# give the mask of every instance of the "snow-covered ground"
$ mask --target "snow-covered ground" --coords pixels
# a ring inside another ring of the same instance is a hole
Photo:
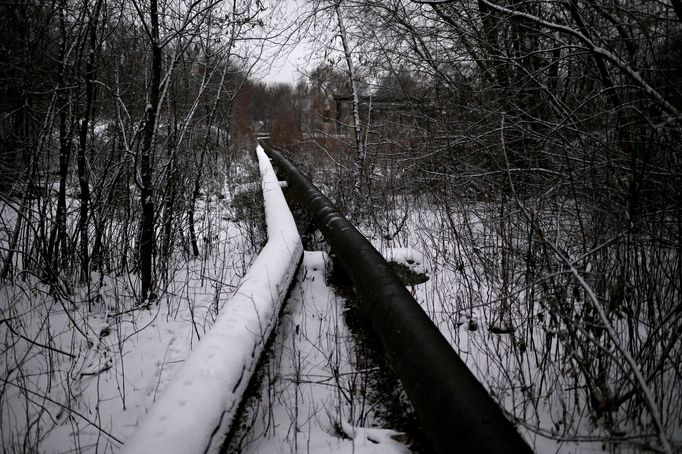
[[[511,309],[507,312],[503,308],[501,293],[499,235],[482,221],[477,207],[467,207],[466,214],[458,213],[455,235],[443,225],[450,226],[437,208],[424,204],[412,209],[404,229],[390,240],[367,225],[358,226],[387,259],[402,263],[414,271],[426,274],[430,280],[415,286],[408,286],[416,299],[477,378],[514,419],[522,422],[518,427],[520,433],[538,453],[596,453],[600,452],[631,453],[640,452],[642,448],[635,439],[648,440],[655,445],[657,438],[655,434],[642,432],[631,425],[622,414],[614,413],[612,422],[623,434],[614,437],[592,413],[584,392],[580,392],[585,386],[578,378],[572,356],[556,338],[564,334],[551,326],[548,305],[535,301],[535,306],[526,307],[526,289],[515,288],[509,297]],[[678,429],[667,435],[677,443],[682,442],[682,426],[678,424]],[[682,391],[670,388],[669,402],[677,402]],[[572,300],[569,295],[562,303],[578,309],[583,302]],[[406,214],[396,207],[395,218],[400,219]],[[642,413],[641,420],[646,421],[648,416]]]
[[[410,452],[400,441],[403,434],[390,430],[372,427],[372,408],[363,393],[367,386],[366,375],[355,367],[356,361],[352,337],[344,321],[344,301],[327,285],[326,278],[331,264],[326,252],[305,252],[303,261],[296,278],[296,282],[283,313],[279,330],[263,374],[260,390],[248,403],[241,422],[250,428],[237,433],[228,452],[241,452],[245,454],[290,453],[304,452],[313,453],[399,454]],[[365,421],[365,427],[354,426],[360,420]]]
[[[273,169],[263,150],[259,146],[257,151],[262,181],[268,240],[229,300],[221,304],[220,313],[213,327],[201,340],[146,415],[133,435],[126,441],[123,453],[176,453],[180,454],[218,452],[237,411],[243,395],[257,364],[264,347],[278,319],[279,311],[299,263],[302,252],[301,240]]]
[[[203,452],[207,444],[217,451],[272,328],[302,252],[299,240],[292,235],[290,214],[267,159],[260,153],[269,242],[258,259],[254,260],[253,239],[231,210],[229,188],[223,188],[227,201],[208,192],[197,210],[202,249],[200,260],[178,255],[171,264],[172,278],[151,309],[135,308],[135,275],[92,275],[94,304],[85,306],[85,290],[76,288],[71,295],[51,292],[38,278],[25,273],[0,288],[0,377],[0,442],[5,452],[119,452],[122,448],[132,452]],[[487,229],[474,213],[457,226],[477,240],[474,245],[446,236],[438,210],[425,205],[413,210],[401,231],[389,236],[365,226],[364,230],[387,259],[429,279],[407,287],[478,378],[510,414],[525,422],[519,429],[537,452],[636,452],[636,446],[613,439],[591,414],[583,392],[578,394],[570,357],[553,338],[562,334],[549,326],[547,309],[538,304],[530,313],[522,303],[525,288],[509,296],[516,302],[507,314],[501,309],[499,263],[496,232]],[[365,394],[368,383],[344,320],[345,302],[325,283],[330,261],[324,252],[305,252],[260,380],[261,388],[249,402],[227,452],[264,453],[407,453],[401,434],[381,427]],[[622,420],[623,440],[633,437],[647,438]],[[13,209],[1,207],[6,232],[11,230]],[[674,400],[681,390],[671,389],[670,398]],[[682,440],[680,433],[671,433],[671,440]],[[252,182],[240,188],[251,191]]]
[[[133,290],[138,284],[135,274],[92,275],[90,294],[94,303],[85,305],[87,289],[75,288],[72,295],[52,292],[37,277],[24,273],[0,287],[0,346],[0,375],[2,382],[0,397],[0,442],[3,452],[30,452],[53,453],[80,452],[118,452],[166,389],[200,339],[204,339],[251,263],[254,251],[246,230],[234,217],[233,210],[221,194],[207,193],[197,205],[198,231],[201,257],[196,259],[179,254],[171,260],[169,285],[159,291],[159,301],[149,309],[138,309]],[[5,210],[2,218],[11,226],[10,210]],[[226,186],[220,191],[229,195],[230,189]]]
[[[242,259],[235,254],[227,261],[208,263],[192,260],[176,272],[173,284],[151,309],[120,311],[116,308],[134,307],[135,296],[128,293],[128,276],[103,278],[100,295],[104,304],[92,313],[83,307],[74,308],[68,301],[63,305],[55,301],[40,282],[27,280],[1,289],[2,318],[12,318],[12,329],[2,329],[3,354],[0,360],[3,376],[2,417],[2,445],[6,452],[33,450],[46,453],[81,452],[116,452],[135,429],[137,423],[157,399],[195,344],[213,324],[217,306],[231,293],[239,281]],[[237,244],[241,239],[233,227],[221,232],[213,253],[220,254],[228,250],[238,251]]]
[[[93,275],[98,303],[90,307],[77,303],[84,299],[84,289],[76,289],[73,295],[54,296],[38,279],[29,277],[0,288],[3,329],[1,423],[1,442],[5,452],[204,452],[209,445],[216,452],[238,407],[242,392],[247,386],[297,268],[302,248],[290,213],[268,159],[258,149],[269,241],[254,261],[245,230],[234,219],[229,203],[208,192],[197,208],[202,254],[197,260],[178,255],[173,263],[169,285],[150,309],[137,308],[132,290],[138,284],[135,275]],[[329,260],[323,252],[306,253],[277,340],[280,370],[274,371],[279,395],[268,407],[267,415],[277,415],[272,426],[255,425],[249,433],[248,452],[296,452],[296,448],[319,452],[406,453],[399,433],[373,427],[355,427],[360,418],[370,426],[368,403],[347,397],[358,392],[360,372],[353,369],[353,343],[342,319],[343,303],[324,282]]]

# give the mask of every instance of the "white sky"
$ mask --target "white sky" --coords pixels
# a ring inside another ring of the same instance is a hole
[[[288,83],[294,85],[302,76],[300,69],[305,70],[306,66],[310,59],[309,52],[305,43],[300,43],[288,54],[282,54],[275,59],[268,73],[264,76],[263,80],[268,83]]]
[[[268,83],[276,83],[280,82],[294,84],[303,77],[301,71],[305,72],[306,68],[310,68],[313,53],[311,44],[302,39],[300,31],[297,37],[291,37],[284,48],[275,45],[267,54],[274,54],[279,52],[271,66],[263,69],[263,80]],[[272,14],[269,19],[275,28],[289,30],[282,33],[281,39],[284,40],[288,34],[293,32],[293,25],[301,16],[306,14],[308,7],[305,0],[270,0],[270,6]]]

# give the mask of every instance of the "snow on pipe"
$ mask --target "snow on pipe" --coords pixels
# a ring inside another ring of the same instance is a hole
[[[426,435],[435,451],[443,454],[457,452],[494,453],[528,453],[532,451],[500,408],[459,357],[402,283],[395,275],[381,255],[312,183],[309,179],[290,162],[266,143],[260,142],[274,164],[286,174],[290,186],[301,203],[309,212],[351,279],[360,298],[360,309],[368,320],[379,338],[419,417]]]
[[[275,174],[268,158],[259,145],[257,152],[262,180],[268,241],[249,269],[232,297],[224,304],[219,316],[211,330],[203,336],[186,361],[162,393],[123,448],[124,453],[147,454],[151,453],[182,454],[218,452],[234,418],[243,394],[255,369],[265,344],[277,322],[280,309],[302,256],[302,243]]]

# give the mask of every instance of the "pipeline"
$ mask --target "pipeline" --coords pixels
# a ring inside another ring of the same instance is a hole
[[[377,335],[421,422],[427,439],[438,454],[461,453],[532,453],[531,449],[504,414],[502,410],[474,376],[395,274],[381,255],[357,229],[339,213],[331,201],[318,190],[309,179],[289,161],[263,140],[261,145],[276,167],[284,173],[298,200],[307,210],[349,276],[360,299],[360,310]]]

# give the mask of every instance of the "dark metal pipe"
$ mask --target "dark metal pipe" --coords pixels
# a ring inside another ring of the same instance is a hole
[[[261,145],[277,167],[286,174],[290,186],[295,190],[297,198],[309,212],[351,279],[360,298],[360,308],[379,338],[422,424],[427,437],[436,452],[443,454],[460,453],[528,453],[533,452],[496,403],[470,371],[395,274],[381,255],[357,229],[339,213],[331,201],[322,194],[304,174],[278,152],[262,141]]]

